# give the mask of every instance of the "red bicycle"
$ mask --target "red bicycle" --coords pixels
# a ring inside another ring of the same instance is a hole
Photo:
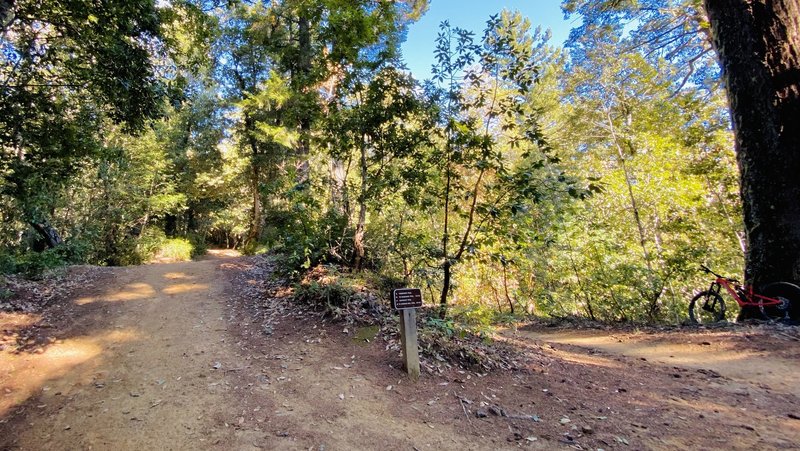
[[[777,282],[768,284],[761,289],[761,293],[756,293],[751,285],[741,285],[737,279],[722,276],[714,272],[702,264],[700,270],[715,275],[716,279],[707,290],[701,292],[694,296],[689,304],[689,317],[691,322],[697,324],[709,323],[721,321],[725,316],[725,304],[720,293],[723,286],[741,308],[751,307],[756,308],[766,320],[775,321],[797,319],[800,302],[800,287],[794,284],[786,282]]]

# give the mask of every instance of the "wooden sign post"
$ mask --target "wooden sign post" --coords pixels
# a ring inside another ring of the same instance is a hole
[[[401,344],[404,363],[404,367],[411,379],[418,380],[420,373],[420,366],[418,348],[416,321],[416,308],[422,307],[422,297],[420,289],[410,288],[396,289],[392,291],[392,308],[400,311],[400,326]]]

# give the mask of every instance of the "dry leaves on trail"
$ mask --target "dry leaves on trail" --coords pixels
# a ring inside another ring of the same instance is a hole
[[[112,268],[82,265],[80,266],[72,266],[51,271],[41,280],[29,280],[19,275],[12,275],[0,276],[0,312],[39,313],[54,301],[66,299],[75,291],[91,285],[99,278],[111,272]]]
[[[246,288],[240,294],[255,323],[260,324],[259,330],[266,335],[271,335],[281,318],[290,317],[332,321],[342,326],[342,332],[358,340],[371,341],[376,338],[382,340],[386,351],[400,354],[399,320],[396,312],[391,310],[388,298],[372,288],[365,286],[352,286],[342,282],[343,271],[333,265],[319,266],[308,271],[298,284],[293,285],[286,279],[275,275],[276,262],[271,256],[256,256],[245,259],[243,269],[237,276]],[[438,315],[436,309],[420,309],[418,319],[421,368],[430,373],[440,373],[451,368],[464,369],[485,373],[495,370],[517,371],[526,368],[543,366],[547,358],[532,348],[521,349],[469,333],[448,333],[428,324]],[[335,302],[331,302],[330,296],[335,296]]]

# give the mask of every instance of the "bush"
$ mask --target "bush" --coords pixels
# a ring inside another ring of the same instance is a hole
[[[192,247],[191,257],[194,258],[205,255],[207,253],[208,247],[204,236],[199,234],[190,234],[188,237],[189,242],[191,243]]]
[[[308,272],[300,283],[295,286],[294,300],[303,303],[338,317],[341,310],[346,307],[348,303],[356,297],[357,290],[352,286],[353,280],[342,277],[336,267],[320,265]]]
[[[177,261],[187,261],[192,259],[194,247],[188,239],[180,238],[166,239],[161,245],[158,254],[159,257]]]
[[[38,252],[30,250],[16,255],[8,252],[0,252],[0,274],[21,274],[27,278],[35,280],[42,278],[46,271],[69,264],[84,262],[89,248],[85,242],[79,241],[68,241],[55,248]]]
[[[64,266],[66,263],[60,251],[60,247],[55,249],[48,249],[42,252],[30,252],[23,254],[17,258],[16,265],[16,272],[23,274],[27,279],[37,280],[41,279],[46,271],[57,267]]]
[[[0,274],[12,274],[16,273],[16,260],[13,255],[5,252],[0,252]]]
[[[150,260],[160,251],[163,245],[167,240],[165,233],[160,229],[155,227],[151,227],[144,232],[138,239],[137,246],[137,252],[139,260],[139,263]]]

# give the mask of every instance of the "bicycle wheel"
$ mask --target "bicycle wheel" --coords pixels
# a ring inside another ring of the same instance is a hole
[[[798,308],[800,308],[800,287],[791,283],[783,282],[777,282],[766,285],[760,292],[763,296],[781,301],[779,305],[763,305],[764,301],[760,298],[757,298],[759,309],[763,316],[769,320],[786,320],[791,319],[795,320],[800,319],[798,312]]]
[[[725,305],[723,300],[718,293],[711,291],[703,291],[694,296],[689,304],[689,314],[690,322],[696,324],[707,324],[721,321],[725,315]]]

